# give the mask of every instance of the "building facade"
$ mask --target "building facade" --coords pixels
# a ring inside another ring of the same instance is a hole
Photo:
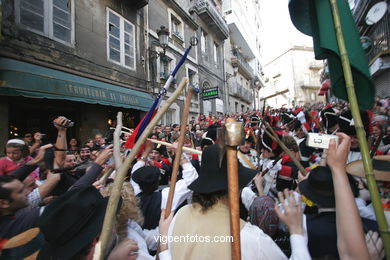
[[[262,30],[260,12],[260,5],[259,1],[253,0],[246,0],[242,1],[236,0],[226,0],[223,4],[223,11],[230,30],[230,37],[225,46],[226,87],[228,94],[228,112],[233,113],[245,112],[251,110],[259,108],[259,90],[264,87],[263,72],[261,64],[261,32]]]
[[[358,0],[348,1],[357,25],[360,34],[368,45],[363,44],[363,48],[367,46],[366,50],[370,73],[376,89],[376,95],[382,98],[386,97],[390,97],[390,18],[390,5],[388,1]]]
[[[321,87],[320,78],[323,65],[322,61],[318,61],[314,59],[313,47],[299,46],[294,46],[263,66],[266,77],[266,87],[261,92],[260,102],[276,108],[284,106],[290,108],[299,105],[309,105],[325,101],[325,96],[318,96],[318,93]]]
[[[153,100],[148,91],[147,71],[145,61],[147,52],[145,32],[147,22],[144,7],[149,1],[133,1],[129,2],[104,0],[95,1],[81,0],[66,0],[62,1],[46,0],[37,1],[15,0],[6,0],[1,2],[0,77],[0,105],[1,115],[0,126],[1,138],[0,143],[4,144],[6,139],[12,137],[23,137],[24,132],[40,131],[55,139],[55,130],[50,123],[55,116],[64,115],[75,121],[75,126],[69,130],[69,137],[75,137],[84,140],[98,132],[105,133],[110,127],[109,122],[115,119],[117,111],[124,111],[124,123],[131,128],[149,108]]]

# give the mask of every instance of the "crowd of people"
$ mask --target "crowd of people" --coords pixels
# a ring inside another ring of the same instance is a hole
[[[181,126],[177,123],[170,125],[156,125],[128,171],[117,210],[115,227],[104,259],[153,259],[158,255],[160,259],[231,259],[231,240],[215,241],[215,237],[230,237],[229,209],[226,154],[222,155],[217,133],[229,117],[243,123],[245,140],[237,148],[240,207],[240,234],[242,259],[384,259],[385,253],[362,164],[355,124],[348,103],[340,102],[332,104],[317,104],[313,106],[289,108],[265,108],[261,111],[192,117],[186,126],[183,146],[194,150],[186,150],[181,154],[176,153]],[[40,259],[92,259],[101,231],[108,201],[116,174],[113,153],[113,131],[96,135],[80,143],[76,138],[67,135],[67,129],[73,126],[72,121],[60,115],[51,123],[58,131],[55,143],[42,143],[42,133],[26,133],[23,139],[10,139],[6,144],[4,157],[0,159],[0,259],[23,259],[29,257]],[[388,166],[390,159],[390,98],[378,99],[371,110],[360,111],[364,126],[383,207],[389,224],[390,218],[390,170]],[[165,219],[165,208],[167,204],[174,161],[177,156],[181,160],[169,217]],[[331,140],[327,149],[317,148],[308,141],[311,132],[337,136],[338,141]],[[129,155],[129,138],[133,130],[123,128],[120,143],[122,161]],[[172,238],[201,237],[207,239],[177,240]],[[171,144],[166,146],[155,140]]]

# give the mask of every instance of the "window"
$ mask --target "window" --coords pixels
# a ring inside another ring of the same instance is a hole
[[[107,52],[108,60],[112,62],[116,63],[122,66],[135,70],[135,28],[133,24],[126,20],[121,16],[117,14],[111,10],[107,9]]]
[[[218,65],[218,46],[215,42],[214,44],[214,61],[215,65]]]
[[[316,99],[316,94],[312,92],[310,93],[311,101],[315,101]]]
[[[17,22],[32,31],[50,38],[67,45],[74,45],[74,0],[17,0],[15,6]]]
[[[181,40],[184,40],[183,37],[182,23],[173,15],[171,15],[171,34],[175,36]]]
[[[201,33],[201,49],[202,55],[204,55],[205,57],[205,53],[206,54],[208,50],[207,38],[207,34],[202,28]],[[207,57],[207,54],[206,56]]]
[[[160,79],[167,80],[170,74],[171,70],[170,66],[171,66],[172,59],[171,59],[167,56],[165,56],[160,58]]]

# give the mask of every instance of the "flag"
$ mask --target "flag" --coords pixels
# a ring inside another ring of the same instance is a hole
[[[131,135],[126,142],[125,145],[127,148],[132,149],[140,136],[142,135],[142,133],[150,122],[154,117],[158,111],[161,101],[166,92],[173,80],[177,72],[182,65],[185,61],[188,54],[191,49],[192,45],[190,45],[186,50],[181,58],[179,62],[171,73],[164,86],[160,91],[157,97],[153,103],[150,109],[137,126]]]
[[[329,0],[290,0],[289,5],[290,18],[295,27],[300,31],[305,34],[313,37],[313,41],[315,58],[319,60],[324,59],[328,60],[329,71],[332,88],[332,93],[337,97],[348,101],[348,98],[341,60],[337,41],[336,34],[330,2]],[[341,21],[341,25],[352,70],[354,84],[359,106],[362,109],[370,109],[374,103],[375,89],[369,72],[366,55],[362,48],[359,35],[347,1],[343,0],[337,0],[337,4]]]

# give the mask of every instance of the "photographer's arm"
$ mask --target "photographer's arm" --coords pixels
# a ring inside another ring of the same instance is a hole
[[[64,117],[60,116],[53,121],[55,127],[58,131],[57,137],[56,141],[55,146],[58,150],[54,152],[55,156],[54,163],[55,163],[54,168],[62,168],[65,160],[67,147],[66,132],[66,128],[64,127],[68,122],[69,120]]]
[[[42,137],[40,133],[38,132],[37,131],[34,135],[34,142],[29,148],[30,155],[34,153],[36,149],[38,149],[42,142],[41,139]]]
[[[337,133],[341,141],[337,148],[334,140],[331,140],[328,151],[327,159],[327,163],[331,169],[332,173],[334,190],[335,194],[336,210],[337,242],[340,259],[370,259],[370,258],[366,244],[361,220],[355,201],[346,173],[345,167],[346,161],[350,148],[350,137],[342,133]]]

